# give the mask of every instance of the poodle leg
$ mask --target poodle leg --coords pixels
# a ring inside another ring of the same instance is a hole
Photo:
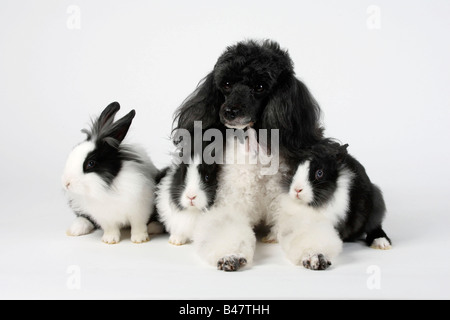
[[[210,211],[199,224],[194,234],[194,243],[200,256],[209,263],[224,271],[236,271],[248,264],[252,264],[256,241],[256,237],[248,220],[240,216],[218,211]]]
[[[328,261],[323,254],[314,254],[306,256],[302,259],[302,263],[305,268],[313,270],[324,270],[328,268],[332,264],[331,261]]]
[[[240,255],[228,255],[223,257],[217,262],[217,266],[218,270],[229,271],[236,271],[247,264],[247,260],[244,256]]]

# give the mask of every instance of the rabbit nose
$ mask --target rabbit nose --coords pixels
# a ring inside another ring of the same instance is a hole
[[[191,201],[194,200],[197,196],[196,195],[194,196],[190,197],[192,196],[187,196],[187,199],[188,197]]]
[[[302,192],[303,189],[299,188],[297,188],[295,189],[296,193],[298,193]]]
[[[65,184],[65,188],[68,189],[69,189],[71,183],[70,182],[66,182]]]

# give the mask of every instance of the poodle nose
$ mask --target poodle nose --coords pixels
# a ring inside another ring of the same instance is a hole
[[[239,108],[233,107],[226,107],[224,110],[224,117],[228,120],[233,120],[239,116],[241,110]]]

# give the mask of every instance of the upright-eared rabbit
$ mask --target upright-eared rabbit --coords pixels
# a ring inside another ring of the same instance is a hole
[[[87,234],[96,228],[101,228],[103,232],[102,241],[109,244],[119,243],[122,227],[131,226],[131,241],[135,243],[141,243],[149,240],[147,226],[153,211],[155,177],[158,171],[144,150],[135,145],[122,143],[135,115],[134,109],[118,121],[114,122],[115,115],[120,109],[119,103],[115,102],[107,106],[101,114],[92,124],[90,130],[83,130],[87,135],[87,139],[76,146],[70,154],[67,160],[62,178],[62,184],[70,205],[77,217],[67,232],[68,235],[77,236]]]

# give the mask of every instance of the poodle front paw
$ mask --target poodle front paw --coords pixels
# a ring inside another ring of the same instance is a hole
[[[302,259],[302,263],[305,268],[313,270],[324,270],[331,266],[331,261],[327,260],[323,254],[312,254]]]
[[[217,266],[218,270],[229,271],[236,271],[243,267],[247,264],[247,259],[241,255],[227,255],[219,260],[217,264]]]

